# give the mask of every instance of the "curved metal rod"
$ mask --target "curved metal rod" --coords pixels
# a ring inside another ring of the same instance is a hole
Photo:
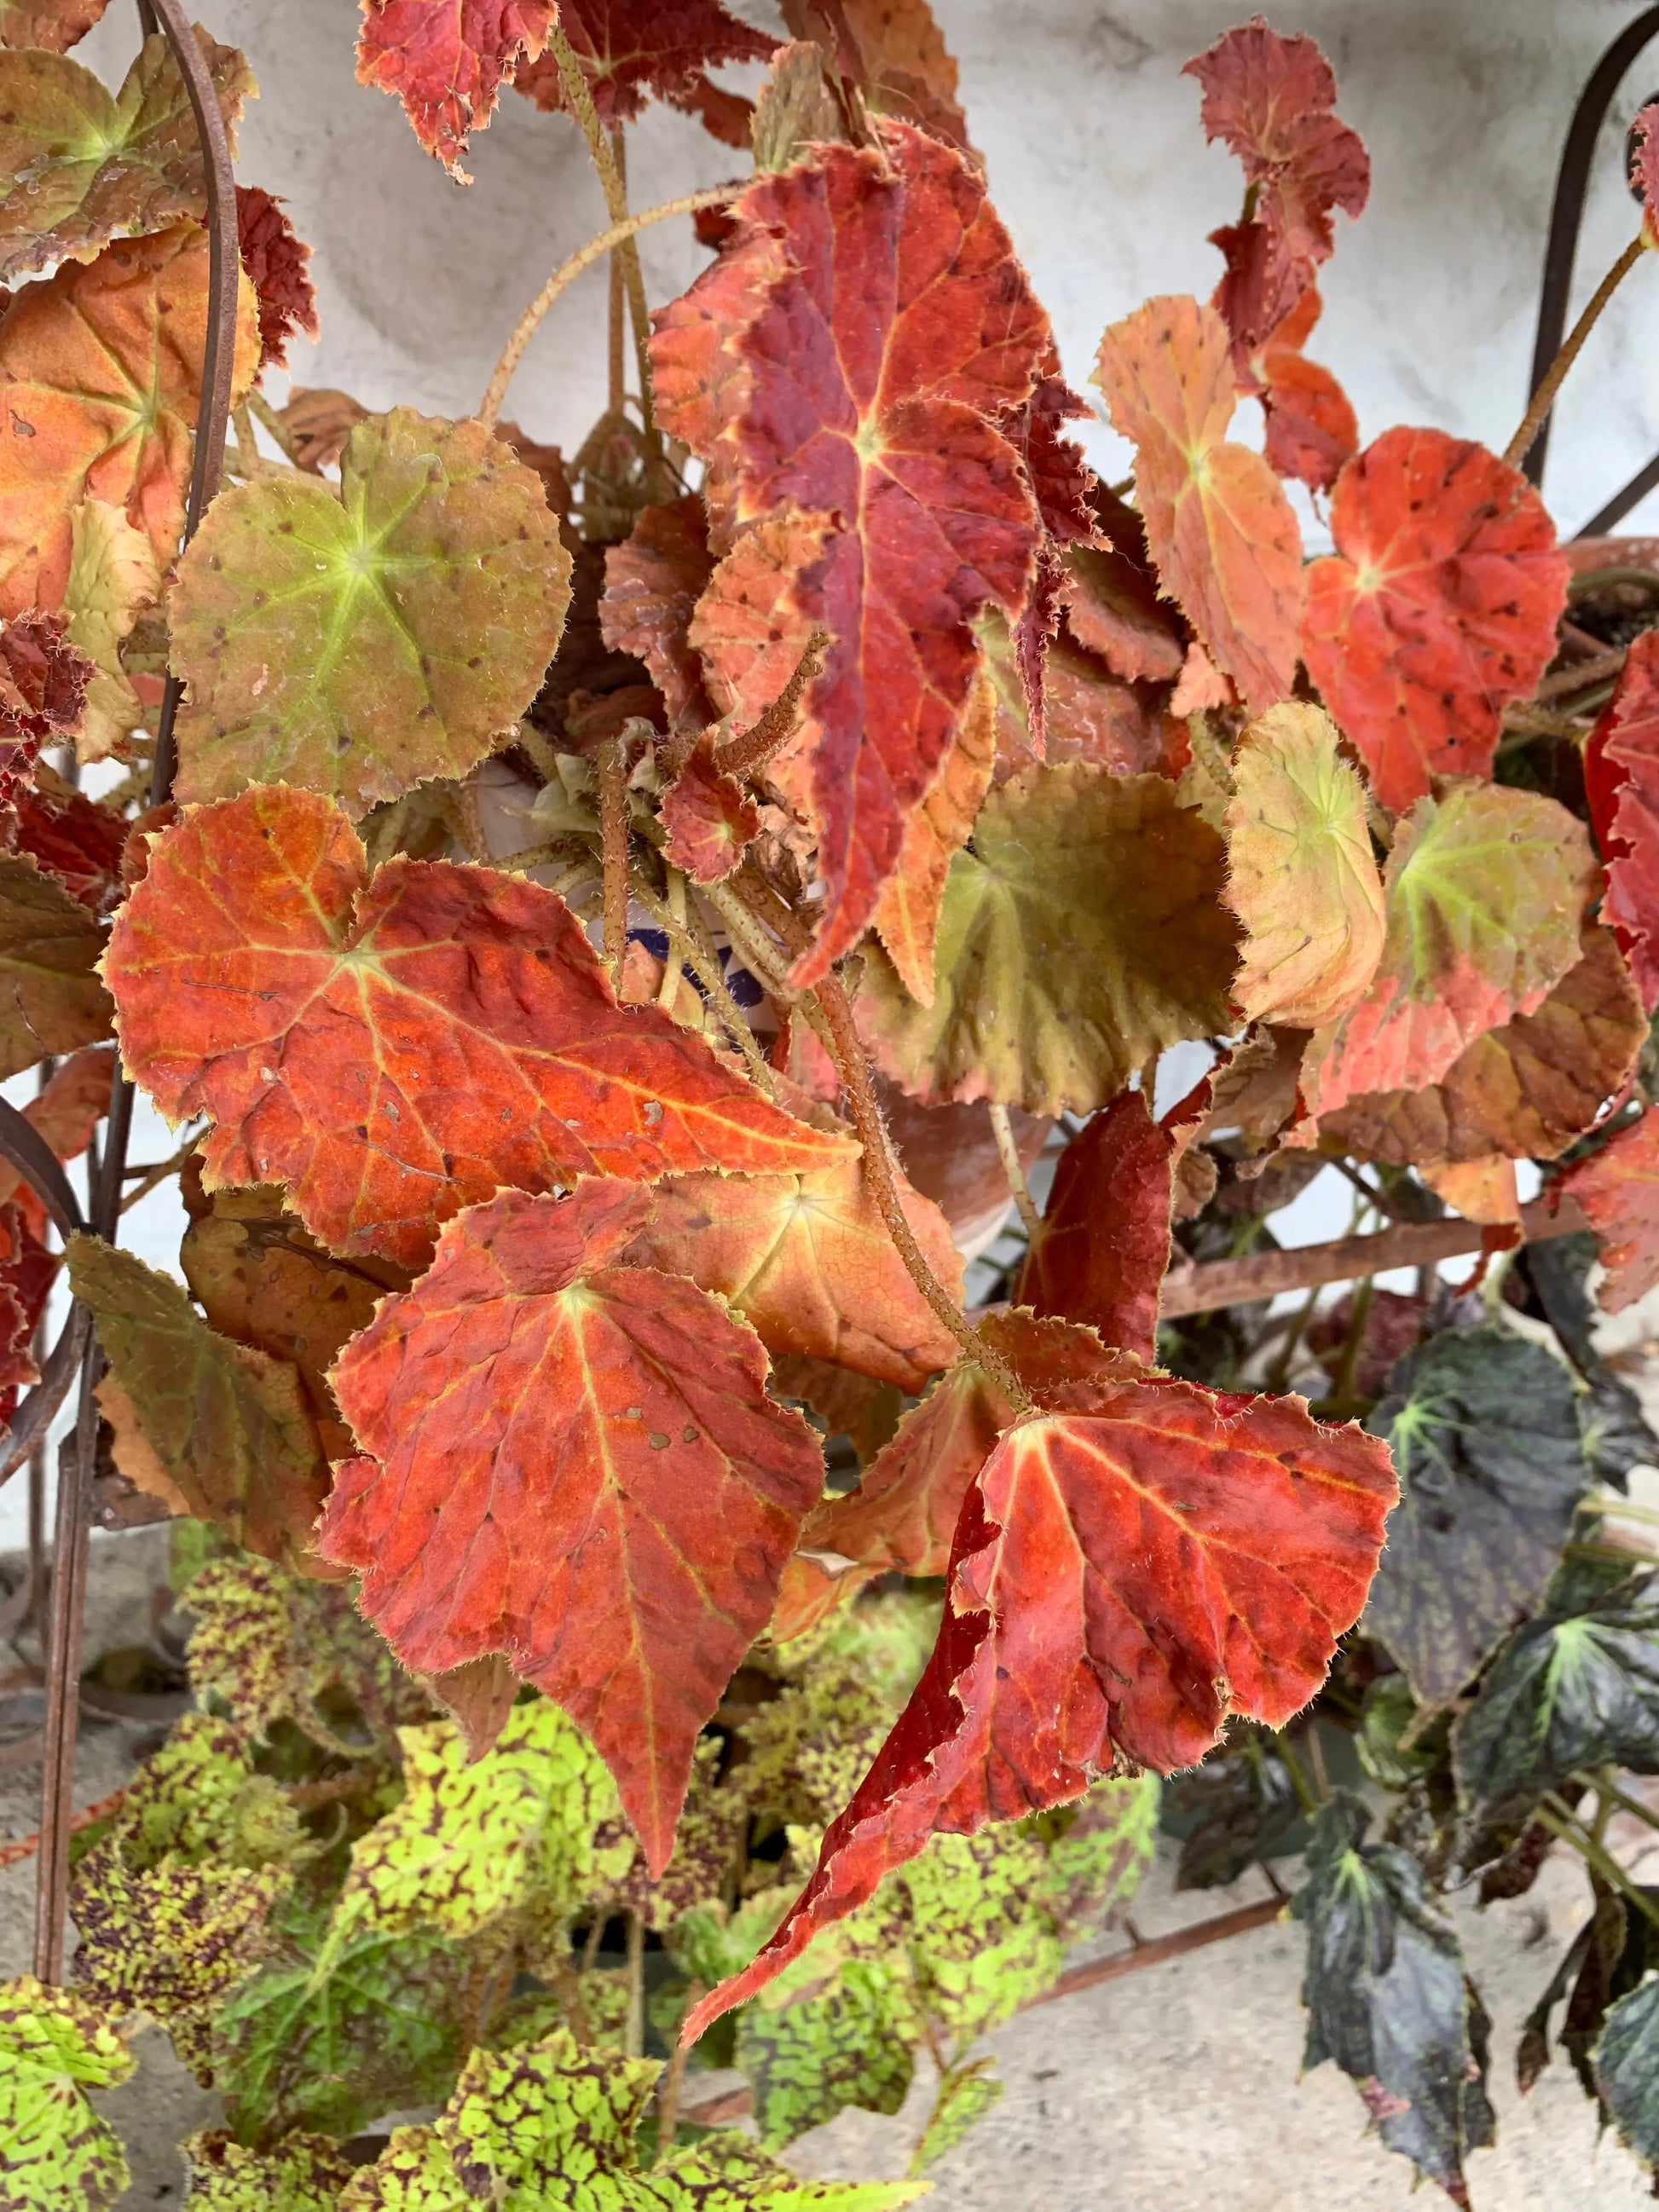
[[[102,1361],[88,1322],[72,1469],[59,1482],[55,1527],[40,1825],[41,1844],[35,1921],[34,1972],[44,1983],[62,1981],[73,1784],[87,1567],[88,1511],[99,1420],[95,1391]],[[148,0],[184,79],[204,156],[210,249],[210,289],[203,374],[184,538],[188,544],[220,484],[233,388],[240,270],[234,178],[228,131],[204,56],[182,0]],[[88,1224],[94,1233],[112,1239],[118,1226],[133,1091],[117,1063],[102,1165]],[[170,796],[176,760],[173,726],[181,686],[169,676],[161,708],[150,800],[160,805]]]
[[[0,1158],[23,1179],[42,1203],[65,1238],[86,1227],[80,1204],[62,1166],[48,1144],[24,1114],[0,1097]]]
[[[1569,129],[1558,174],[1547,247],[1528,395],[1536,393],[1558,352],[1565,331],[1576,256],[1591,165],[1597,137],[1615,93],[1632,63],[1659,32],[1659,5],[1648,8],[1618,35],[1606,51],[1580,95]],[[1541,483],[1552,424],[1547,416],[1522,467],[1534,488]]]

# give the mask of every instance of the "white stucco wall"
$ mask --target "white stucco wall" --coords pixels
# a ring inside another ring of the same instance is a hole
[[[1269,12],[1278,28],[1312,33],[1336,66],[1342,116],[1363,134],[1374,160],[1371,206],[1357,226],[1342,220],[1314,352],[1345,380],[1367,438],[1400,420],[1434,423],[1502,447],[1522,410],[1546,225],[1561,142],[1578,89],[1605,46],[1638,10],[1623,0],[1303,0]],[[323,336],[292,348],[296,380],[343,387],[372,408],[404,402],[434,414],[469,412],[520,310],[557,261],[604,224],[603,204],[574,126],[509,94],[470,159],[477,182],[460,189],[420,151],[396,102],[355,83],[353,0],[203,0],[207,27],[247,52],[263,93],[241,126],[240,174],[286,197],[299,231],[313,246]],[[1179,67],[1251,8],[1246,0],[934,0],[962,70],[963,99],[995,198],[1054,317],[1067,373],[1083,390],[1102,328],[1155,291],[1211,291],[1220,264],[1206,234],[1238,211],[1240,177],[1231,156],[1202,143],[1197,87]],[[1594,339],[1562,410],[1545,490],[1569,532],[1659,447],[1659,261],[1642,264]],[[507,409],[538,436],[575,447],[603,404],[605,275],[596,269],[568,292],[529,352]],[[1659,41],[1632,75],[1604,131],[1581,250],[1577,299],[1582,300],[1632,234],[1634,215],[1620,173],[1624,128],[1659,80]],[[656,108],[630,137],[631,191],[636,207],[734,174],[738,160],[685,118]],[[708,258],[679,223],[645,234],[641,256],[653,303],[679,291]],[[176,1265],[179,1212],[166,1191],[128,1219],[130,1240],[156,1265]],[[118,82],[137,44],[132,9],[117,1],[79,54]],[[1309,1195],[1281,1231],[1297,1243],[1342,1232],[1346,1203]],[[0,1549],[22,1540],[21,1481],[0,1491]],[[1090,441],[1101,466],[1121,474],[1127,453],[1103,427]],[[167,1133],[144,1115],[133,1158],[161,1157]],[[767,0],[738,0],[751,21],[776,29]],[[1659,527],[1659,494],[1626,526]]]

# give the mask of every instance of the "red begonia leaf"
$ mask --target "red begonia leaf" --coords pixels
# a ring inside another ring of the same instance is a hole
[[[730,1176],[713,1173],[670,1176],[659,1183],[654,1217],[629,1257],[688,1278],[723,1298],[753,1327],[771,1354],[817,1358],[913,1391],[955,1358],[958,1344],[916,1291],[868,1190],[860,1158],[802,1173]],[[896,1182],[908,1220],[933,1271],[954,1297],[961,1296],[963,1265],[943,1213],[899,1176]]]
[[[788,596],[803,622],[830,639],[806,700],[819,871],[828,887],[815,945],[796,964],[795,981],[809,984],[856,942],[899,855],[906,816],[929,789],[964,708],[977,657],[969,618],[988,601],[1016,618],[1024,605],[1041,533],[1034,496],[1000,420],[1030,398],[1053,340],[977,172],[949,147],[921,132],[884,124],[879,151],[822,146],[792,172],[760,179],[734,206],[744,234],[770,232],[786,246],[790,266],[760,293],[746,283],[734,304],[726,276],[702,278],[659,327],[677,368],[688,348],[675,334],[738,306],[725,345],[744,371],[728,398],[678,405],[668,384],[658,392],[665,423],[731,477],[739,521],[796,508],[832,520],[823,553],[788,579]]]
[[[801,1547],[849,1559],[869,1573],[893,1571],[927,1577],[944,1575],[964,1497],[1000,1435],[1015,1419],[1014,1409],[977,1363],[959,1358],[918,1404],[905,1413],[890,1440],[871,1459],[856,1489],[816,1504],[801,1528]],[[976,1323],[985,1340],[1012,1365],[1038,1402],[1052,1407],[1074,1389],[1096,1387],[1109,1366],[1103,1344],[1092,1330],[1059,1318],[1041,1318],[1018,1308],[988,1312]]]
[[[67,618],[30,612],[10,621],[0,633],[0,805],[9,802],[31,775],[42,747],[73,743],[83,719],[88,688],[95,672],[90,659],[66,641]]]
[[[1659,1114],[1650,1108],[1589,1158],[1571,1168],[1555,1188],[1577,1201],[1596,1233],[1607,1274],[1597,1297],[1607,1311],[1620,1311],[1659,1285]]]
[[[1644,206],[1644,230],[1650,246],[1659,242],[1659,103],[1651,103],[1638,112],[1632,126],[1631,137],[1636,153],[1634,179]]]
[[[1569,564],[1538,495],[1518,471],[1479,445],[1431,428],[1391,428],[1341,470],[1329,509],[1336,554],[1316,560],[1310,570],[1304,656],[1332,714],[1366,760],[1378,799],[1393,812],[1410,807],[1437,775],[1489,773],[1504,707],[1530,694],[1555,651],[1556,625],[1565,602]]]
[[[1358,422],[1352,407],[1332,372],[1307,359],[1303,349],[1320,315],[1322,304],[1316,287],[1310,283],[1295,307],[1249,356],[1249,366],[1267,419],[1263,453],[1281,477],[1298,478],[1313,490],[1328,491],[1358,447]]]
[[[94,914],[106,915],[123,892],[122,861],[130,825],[122,814],[90,799],[41,767],[34,786],[19,790],[13,799],[12,848],[29,854]]]
[[[1069,581],[1062,556],[1065,548],[1088,544],[1095,532],[1091,496],[1094,477],[1075,442],[1062,434],[1065,422],[1088,416],[1088,406],[1064,383],[1054,351],[1029,400],[1006,419],[1004,428],[1020,457],[1035,498],[1046,542],[1040,549],[1026,605],[1012,629],[1013,647],[1025,695],[1033,753],[1042,759],[1046,744],[1045,663]]]
[[[178,550],[199,396],[208,303],[208,242],[200,228],[190,224],[154,235],[114,241],[91,264],[69,264],[22,289],[0,319],[0,616],[61,606],[70,571],[75,512],[88,494],[125,511],[129,522],[144,530],[164,565]],[[258,363],[258,336],[252,287],[240,278],[232,400],[246,395]]]
[[[1078,645],[1068,619],[1062,619],[1060,629],[1048,647],[1044,663],[1045,759],[1050,767],[1080,759],[1120,774],[1169,773],[1172,745],[1182,750],[1189,742],[1186,727],[1169,714],[1169,685],[1126,682],[1113,674],[1105,659]],[[1008,629],[1000,615],[988,611],[975,624],[996,696],[996,754],[994,779],[999,786],[1036,764],[1025,696]]]
[[[237,185],[239,247],[241,262],[256,293],[260,343],[260,372],[271,366],[286,368],[289,339],[298,331],[315,340],[319,332],[313,287],[307,269],[313,251],[297,235],[283,210],[287,203],[258,187]]]
[[[1601,918],[1613,931],[1648,1012],[1659,1006],[1659,633],[1650,630],[1632,641],[1612,699],[1598,720],[1584,751],[1584,781],[1591,821],[1607,873]]]
[[[777,1932],[747,1970],[722,1984],[691,2012],[682,2033],[690,2042],[719,2015],[769,1982],[820,1928],[853,1911],[936,1832],[963,1833],[1075,1798],[1122,1754],[1163,1771],[1196,1763],[1214,1745],[1231,1713],[1281,1726],[1318,1691],[1337,1642],[1362,1610],[1396,1491],[1387,1446],[1358,1429],[1316,1425],[1301,1400],[1224,1396],[1186,1382],[1126,1377],[1120,1363],[1082,1403],[1025,1416],[999,1441],[967,1494],[954,1538],[940,1638],[915,1693],[849,1805],[826,1830],[817,1869]]]
[[[1140,1091],[1125,1091],[1091,1119],[1060,1153],[1041,1227],[1032,1240],[1013,1293],[1016,1304],[1030,1305],[1039,1316],[1060,1317],[1095,1328],[1103,1342],[1151,1361],[1154,1354],[1160,1285],[1169,1263],[1172,1175],[1177,1139],[1152,1116]]]
[[[1289,693],[1294,678],[1304,602],[1300,536],[1284,489],[1262,456],[1224,437],[1239,396],[1227,329],[1215,311],[1188,297],[1157,298],[1105,331],[1094,378],[1104,393],[1115,427],[1136,447],[1135,478],[1149,548],[1166,592],[1176,599],[1218,666],[1233,679],[1251,713],[1260,713]]]
[[[501,83],[511,80],[520,64],[539,55],[561,11],[555,0],[362,0],[363,21],[356,52],[357,82],[399,96],[420,144],[461,181],[471,181],[459,166],[471,130],[484,128],[495,109]]]
[[[627,1249],[649,1221],[653,1195],[636,1186],[583,1177],[568,1199],[510,1194],[470,1210],[442,1232],[434,1267],[407,1295],[390,1297],[331,1370],[334,1390],[368,1456],[341,1468],[321,1527],[325,1555],[363,1571],[361,1605],[411,1669],[441,1673],[496,1651],[569,1713],[610,1765],[653,1875],[667,1863],[698,1734],[773,1608],[783,1566],[822,1483],[822,1452],[803,1418],[767,1396],[767,1358],[758,1339],[715,1298],[681,1278],[623,1263]]]
[[[688,637],[691,618],[713,574],[706,510],[700,496],[691,495],[665,505],[646,507],[627,540],[606,551],[605,591],[599,614],[605,645],[643,660],[665,702],[671,726],[701,727],[714,718],[703,687],[702,664]]]
[[[952,858],[966,842],[991,785],[997,754],[999,704],[995,685],[988,671],[976,677],[963,716],[933,787],[907,822],[898,866],[881,890],[872,923],[909,994],[923,1006],[931,1006],[934,994],[934,963],[940,913]]]
[[[542,1190],[593,1170],[645,1181],[677,1168],[811,1170],[848,1154],[852,1144],[797,1123],[656,1007],[620,1009],[581,927],[552,892],[487,868],[394,858],[369,877],[363,848],[343,812],[324,799],[276,785],[187,813],[153,845],[147,873],[117,918],[106,963],[128,1068],[172,1119],[206,1113],[216,1122],[202,1149],[209,1185],[283,1182],[305,1225],[329,1247],[421,1264],[442,1220],[505,1184]]]
[[[1060,586],[1067,627],[1078,645],[1102,658],[1115,674],[1127,680],[1170,681],[1179,675],[1186,651],[1177,619],[1170,607],[1157,598],[1157,580],[1150,568],[1106,540],[1070,546],[1063,556],[1064,574]]]
[[[1360,138],[1334,113],[1337,87],[1332,71],[1315,41],[1304,36],[1283,37],[1260,19],[1233,29],[1184,69],[1202,88],[1201,121],[1209,140],[1223,139],[1240,160],[1254,197],[1249,221],[1216,239],[1227,252],[1231,270],[1216,301],[1240,341],[1251,347],[1285,318],[1334,246],[1334,210],[1357,217],[1364,208],[1370,187],[1370,162]]]
[[[659,98],[699,117],[718,138],[732,146],[746,144],[746,128],[734,134],[726,119],[726,96],[707,82],[703,71],[726,63],[769,60],[778,42],[733,17],[717,0],[562,0],[556,15],[581,70],[600,120],[608,127],[635,121],[650,97]],[[516,71],[515,87],[546,110],[566,108],[562,81],[551,54]]]
[[[33,1192],[24,1192],[19,1198],[0,1206],[0,1423],[9,1424],[16,1410],[22,1386],[37,1379],[38,1370],[33,1352],[34,1339],[61,1263],[44,1241],[45,1217],[38,1200],[33,1200],[34,1220],[29,1217]],[[109,1097],[106,1075],[105,1098]]]
[[[1399,824],[1384,875],[1385,941],[1372,981],[1346,1012],[1314,1031],[1304,1063],[1302,1091],[1309,1114],[1322,1116],[1363,1092],[1423,1088],[1439,1080],[1475,1038],[1537,1008],[1579,959],[1581,922],[1600,875],[1582,824],[1554,801],[1534,793],[1468,781],[1446,783]]]
[[[109,0],[0,0],[0,46],[21,49],[33,48],[62,53],[77,43],[102,17]]]
[[[712,744],[705,738],[699,743],[664,796],[659,811],[666,836],[664,856],[700,884],[719,881],[735,869],[760,826],[759,809],[733,777],[715,767]]]
[[[958,70],[926,0],[782,0],[782,14],[793,37],[815,40],[823,50],[828,67],[842,88],[842,96],[854,91],[868,112],[902,119],[958,146],[967,146],[966,121],[957,97]]]

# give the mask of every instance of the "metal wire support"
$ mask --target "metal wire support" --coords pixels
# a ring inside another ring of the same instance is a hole
[[[1528,394],[1536,393],[1557,355],[1565,332],[1577,252],[1592,161],[1600,130],[1620,83],[1637,58],[1659,33],[1659,6],[1648,7],[1613,40],[1594,70],[1575,107],[1559,168],[1547,245]],[[1578,536],[1595,536],[1609,529],[1659,481],[1658,456],[1580,530]],[[1534,488],[1542,483],[1552,422],[1546,417],[1522,466]]]
[[[69,1372],[77,1362],[82,1380],[72,1468],[60,1475],[54,1536],[35,1936],[35,1973],[48,1984],[62,1979],[88,1550],[89,1493],[95,1462],[99,1417],[95,1392],[103,1364],[85,1310],[78,1306],[47,1367],[64,1351]],[[140,0],[141,29],[160,24],[184,80],[204,157],[210,261],[210,291],[204,367],[184,538],[188,543],[220,483],[233,389],[239,262],[235,188],[228,135],[206,64],[182,0]],[[0,1115],[0,1152],[30,1182],[66,1234],[82,1225],[111,1240],[118,1228],[134,1094],[117,1064],[105,1143],[87,1222],[82,1222],[62,1169],[31,1127],[9,1107]],[[181,686],[169,676],[160,713],[150,801],[158,805],[170,796],[176,763],[173,728]],[[30,1403],[46,1390],[45,1375]]]

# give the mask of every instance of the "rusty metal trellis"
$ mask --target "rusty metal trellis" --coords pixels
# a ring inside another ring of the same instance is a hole
[[[35,1972],[44,1981],[58,1982],[63,1974],[70,1840],[87,1565],[89,1505],[100,1415],[94,1395],[102,1364],[86,1310],[77,1304],[8,1431],[0,1431],[0,1483],[36,1448],[78,1372],[80,1393],[73,1457],[60,1474],[53,1540],[34,1956]],[[220,483],[231,400],[240,267],[234,180],[228,135],[204,56],[182,0],[138,0],[141,32],[164,34],[183,76],[204,155],[210,250],[210,289],[205,350],[185,533],[187,543]],[[86,1230],[112,1241],[118,1229],[132,1105],[132,1088],[117,1065],[104,1148],[85,1216],[58,1160],[24,1116],[0,1099],[0,1157],[35,1191],[63,1236]],[[176,758],[173,729],[181,685],[169,676],[160,713],[151,790],[152,805],[170,796]]]

